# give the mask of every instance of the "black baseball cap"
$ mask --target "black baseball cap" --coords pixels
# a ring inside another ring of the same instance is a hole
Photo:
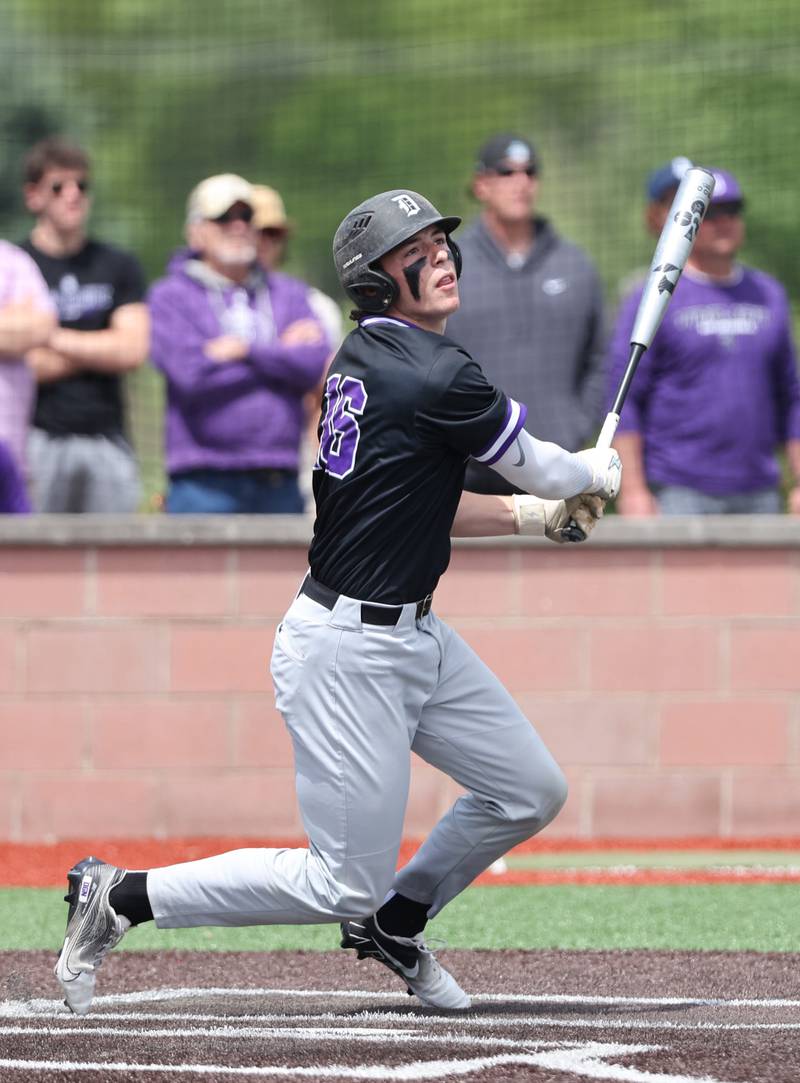
[[[507,162],[521,166],[526,166],[538,171],[539,165],[535,149],[529,141],[512,133],[500,133],[490,138],[479,150],[475,170],[479,173],[495,171],[500,163]]]

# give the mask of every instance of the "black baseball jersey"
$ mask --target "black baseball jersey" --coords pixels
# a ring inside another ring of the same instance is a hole
[[[114,311],[125,304],[143,302],[146,287],[143,272],[135,256],[110,245],[90,240],[77,253],[64,257],[52,257],[36,248],[30,240],[21,244],[38,265],[49,288],[62,327],[83,331],[107,330]],[[85,370],[38,386],[34,422],[36,426],[54,435],[84,434],[114,436],[124,432],[124,408],[121,377],[116,373]]]
[[[346,339],[327,374],[319,431],[320,445],[313,482],[317,516],[309,556],[311,575],[329,588],[356,599],[392,604],[416,601],[433,591],[450,558],[450,530],[461,495],[466,464],[470,456],[488,464],[500,458],[524,424],[526,409],[489,384],[478,364],[452,340],[396,318],[377,316],[364,319]]]

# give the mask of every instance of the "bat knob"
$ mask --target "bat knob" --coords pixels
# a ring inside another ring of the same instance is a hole
[[[586,540],[586,534],[573,518],[571,519],[566,526],[562,528],[561,535],[566,542],[578,543]]]

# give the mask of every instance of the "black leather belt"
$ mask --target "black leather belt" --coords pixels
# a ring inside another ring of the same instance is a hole
[[[403,610],[403,605],[385,606],[361,602],[361,619],[363,623],[392,627],[396,626]],[[311,575],[307,575],[300,589],[300,593],[309,597],[329,610],[333,609],[340,596],[339,594],[315,580]],[[416,603],[416,619],[422,618],[430,611],[432,603],[432,594],[430,594]]]

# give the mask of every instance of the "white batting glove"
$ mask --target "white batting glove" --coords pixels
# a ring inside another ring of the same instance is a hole
[[[562,543],[567,540],[563,535],[563,528],[573,519],[588,538],[598,519],[602,516],[605,502],[600,496],[586,494],[582,494],[565,500],[551,501],[540,499],[534,496],[513,496],[513,510],[516,533],[531,536],[545,536],[556,543]]]
[[[592,472],[592,484],[586,488],[588,493],[595,494],[606,500],[612,499],[618,494],[621,484],[622,466],[618,453],[612,448],[591,448],[576,453],[578,457],[587,465]]]

